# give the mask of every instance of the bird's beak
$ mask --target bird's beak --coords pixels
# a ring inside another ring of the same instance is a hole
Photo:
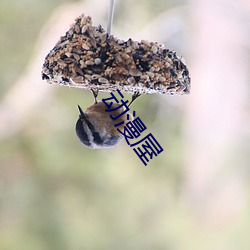
[[[80,118],[85,118],[85,115],[83,111],[79,105],[78,104],[78,109],[80,114]]]

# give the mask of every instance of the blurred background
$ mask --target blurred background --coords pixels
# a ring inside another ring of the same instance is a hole
[[[7,250],[108,250],[112,249],[157,250],[223,250],[250,250],[250,100],[250,0],[244,0],[137,0],[117,1],[112,34],[122,39],[158,41],[184,57],[190,71],[192,82],[191,94],[186,96],[172,96],[146,95],[138,99],[132,107],[161,145],[164,151],[145,166],[124,141],[117,149],[91,150],[82,146],[75,135],[74,127],[78,116],[77,103],[86,108],[94,102],[90,91],[64,87],[52,86],[41,80],[41,70],[44,58],[81,12],[93,17],[94,24],[106,27],[109,0],[72,1],[68,0],[41,1],[37,0],[1,0],[0,5],[0,199],[0,250]],[[100,98],[106,97],[109,93],[101,93]]]

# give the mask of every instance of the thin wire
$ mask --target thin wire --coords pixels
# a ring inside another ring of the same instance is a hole
[[[108,18],[107,33],[110,34],[111,32],[112,27],[113,19],[114,12],[115,0],[110,0],[110,4],[109,9]]]

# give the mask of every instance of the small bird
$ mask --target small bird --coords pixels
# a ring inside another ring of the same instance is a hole
[[[124,128],[128,122],[133,120],[133,115],[126,113],[119,117],[115,120],[111,119],[110,115],[116,117],[122,113],[126,108],[122,107],[114,111],[106,112],[107,107],[103,101],[99,102],[95,99],[99,93],[92,90],[93,96],[94,94],[95,103],[86,109],[85,113],[78,104],[79,113],[79,117],[76,123],[76,133],[78,137],[82,144],[89,148],[93,149],[104,148],[111,148],[116,146],[120,143],[124,136],[116,129],[119,128],[124,133]],[[113,109],[119,106],[121,104],[113,103],[111,107]],[[125,122],[117,127],[113,126],[124,121]],[[132,100],[128,106],[134,101],[133,97]],[[126,115],[129,114],[129,117]]]

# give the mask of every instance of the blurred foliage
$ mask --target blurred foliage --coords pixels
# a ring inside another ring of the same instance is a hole
[[[160,142],[163,148],[168,148],[167,159],[158,156],[146,168],[134,153],[124,142],[117,148],[110,150],[93,151],[81,146],[76,137],[73,129],[77,114],[76,103],[78,102],[86,106],[92,102],[92,97],[87,91],[71,90],[64,88],[57,88],[54,98],[43,104],[48,107],[48,112],[35,114],[26,127],[13,137],[3,140],[0,145],[0,163],[1,167],[0,192],[1,211],[0,220],[0,248],[4,250],[15,249],[115,249],[165,249],[165,243],[160,235],[156,237],[162,240],[150,241],[151,230],[158,225],[151,219],[152,215],[159,216],[166,208],[171,210],[170,202],[173,198],[173,193],[178,193],[178,184],[180,180],[181,142],[176,136],[180,131],[179,119],[178,115],[167,124],[155,124],[158,128],[154,135]],[[4,1],[0,3],[1,56],[0,79],[2,83],[0,87],[2,96],[23,71],[33,50],[38,34],[55,7],[66,1]],[[159,106],[158,97],[147,96],[138,100],[135,105],[136,111],[142,117],[150,130],[157,115],[155,111]],[[157,4],[152,6],[158,6],[154,12],[161,10]],[[141,0],[139,4],[145,4]],[[126,95],[127,99],[131,97]]]
[[[7,88],[15,81],[25,68],[31,54],[34,49],[34,46],[38,35],[42,27],[56,6],[65,2],[71,2],[67,0],[52,0],[54,1],[46,0],[42,1],[36,0],[25,0],[15,1],[1,0],[0,5],[0,33],[1,31],[0,40],[0,53],[1,57],[0,66],[0,97],[2,97]]]

